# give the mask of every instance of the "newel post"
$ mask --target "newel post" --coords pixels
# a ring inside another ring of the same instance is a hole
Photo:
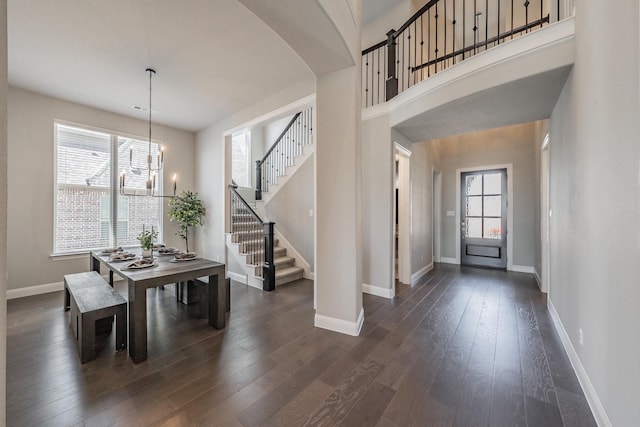
[[[398,94],[398,80],[396,72],[396,51],[395,30],[391,29],[387,34],[387,67],[386,90],[386,102],[393,98]]]
[[[275,277],[274,250],[274,222],[264,222],[264,253],[263,276],[263,290],[267,291],[271,291],[275,290],[275,283],[276,279]]]
[[[262,161],[260,160],[256,160],[256,169],[255,184],[256,188],[255,193],[255,200],[262,200],[262,196],[261,198],[262,192],[262,172],[261,167]]]

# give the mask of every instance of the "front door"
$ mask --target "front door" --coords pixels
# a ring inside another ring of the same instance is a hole
[[[507,176],[506,169],[497,169],[481,171],[465,172],[461,174],[461,263],[465,265],[481,266],[499,268],[506,268],[507,264],[507,195]]]

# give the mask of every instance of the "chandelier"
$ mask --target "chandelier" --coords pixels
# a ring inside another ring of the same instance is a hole
[[[148,67],[146,70],[149,76],[149,106],[148,110],[149,114],[148,125],[148,144],[147,167],[147,172],[146,189],[145,193],[140,193],[133,189],[126,189],[126,174],[122,172],[119,183],[119,191],[121,195],[126,196],[164,197],[169,198],[175,196],[177,186],[176,175],[173,176],[173,195],[167,195],[157,194],[157,184],[160,185],[156,181],[157,173],[162,170],[164,162],[164,149],[161,145],[160,153],[156,155],[152,155],[152,78],[156,71]],[[129,165],[132,169],[133,159],[133,148],[130,148]],[[154,157],[156,165],[154,168]]]

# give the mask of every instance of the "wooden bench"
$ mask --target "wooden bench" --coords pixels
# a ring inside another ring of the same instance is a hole
[[[81,273],[64,275],[65,301],[65,310],[70,310],[70,321],[77,343],[78,352],[82,363],[85,363],[96,358],[95,347],[96,321],[116,315],[116,352],[125,349],[127,344],[127,301],[116,291],[95,271]]]

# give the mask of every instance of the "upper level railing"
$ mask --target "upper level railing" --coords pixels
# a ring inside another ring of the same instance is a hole
[[[549,8],[556,1],[553,21],[559,21],[560,0],[431,0],[397,30],[389,30],[386,39],[362,51],[362,104],[364,108],[388,101],[406,89],[443,70],[478,53],[549,24],[551,19]]]
[[[255,200],[262,200],[262,191],[269,192],[269,186],[277,183],[278,176],[283,176],[287,167],[293,165],[295,157],[303,154],[303,147],[313,143],[312,132],[313,132],[312,113],[312,108],[309,108],[294,115],[292,119],[261,160],[256,160],[256,187]]]

